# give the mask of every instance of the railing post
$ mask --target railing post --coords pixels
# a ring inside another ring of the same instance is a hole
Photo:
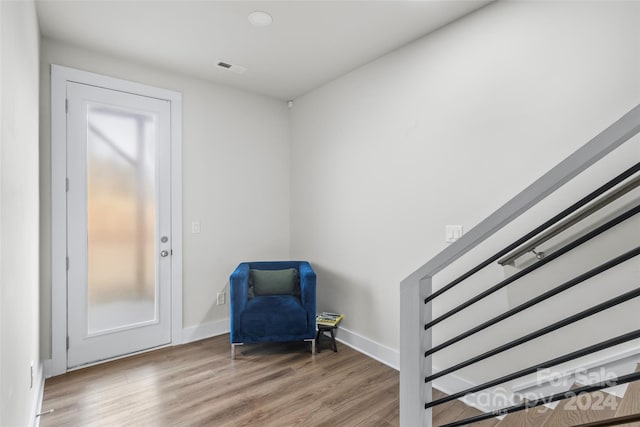
[[[424,331],[425,316],[431,317],[431,303],[425,305],[424,300],[431,292],[431,277],[420,278],[410,277],[401,283],[400,290],[400,411],[400,427],[431,427],[431,409],[425,410],[424,406],[426,401],[431,401],[431,384],[424,384],[424,377],[431,374],[431,357],[425,359],[424,355],[425,349],[431,347],[431,331]]]

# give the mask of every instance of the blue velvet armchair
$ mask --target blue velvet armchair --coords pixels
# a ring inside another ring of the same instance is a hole
[[[235,358],[237,345],[252,343],[296,341],[301,340],[310,341],[312,354],[315,354],[316,318],[316,275],[310,264],[304,261],[275,261],[271,262],[253,262],[241,263],[230,276],[230,326],[231,358]],[[283,281],[280,277],[287,272],[295,278],[295,285],[292,290],[278,283],[273,283],[273,279]],[[271,279],[270,289],[263,286],[265,276]]]

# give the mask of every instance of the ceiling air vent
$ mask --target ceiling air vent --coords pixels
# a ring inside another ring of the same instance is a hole
[[[244,74],[247,70],[247,68],[239,65],[232,64],[228,62],[224,61],[217,61],[217,66],[224,69],[231,71],[237,74]]]

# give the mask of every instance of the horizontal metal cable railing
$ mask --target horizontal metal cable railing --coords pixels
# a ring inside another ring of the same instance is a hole
[[[579,284],[636,256],[640,254],[640,246],[615,258],[568,281],[528,301],[517,306],[512,309],[446,341],[426,351],[425,356],[432,354],[445,348],[493,325],[550,298]]]
[[[458,399],[470,394],[493,387],[524,376],[535,373],[542,369],[547,369],[578,358],[621,344],[640,338],[640,329],[632,332],[598,343],[550,360],[543,362],[504,376],[447,396],[425,404],[425,409]]]
[[[624,185],[616,189],[606,196],[588,206],[546,231],[522,248],[516,251],[504,258],[498,261],[499,264],[504,265],[510,264],[523,255],[530,252],[534,252],[537,247],[542,244],[602,209],[636,188],[640,187],[640,175]],[[540,255],[544,256],[540,251],[535,255]]]
[[[438,297],[498,260],[502,264],[507,264],[526,253],[531,252],[540,244],[556,236],[640,186],[640,176],[633,176],[640,172],[640,161],[542,224],[425,298],[423,303],[428,304]],[[538,257],[534,263],[461,303],[424,324],[424,330],[428,331],[440,323],[546,265],[630,219],[640,212],[640,203],[634,201],[628,209],[570,241],[565,245],[542,257]],[[636,246],[535,296],[520,304],[442,342],[427,349],[424,353],[425,358],[464,340],[513,316],[531,308],[640,255],[640,246]],[[634,288],[491,349],[424,377],[425,384],[435,380],[595,315],[640,297],[640,283],[634,283]],[[425,403],[424,408],[429,409],[534,373],[541,369],[549,369],[564,363],[635,340],[640,338],[640,328],[631,331],[530,366],[435,400]],[[640,380],[640,373],[635,373],[584,386],[447,424],[442,427],[453,427],[466,425],[561,400],[583,393],[593,392],[614,386]]]
[[[640,287],[633,290],[594,306],[533,332],[495,348],[491,350],[466,360],[432,375],[425,377],[425,382],[430,382],[438,378],[483,360],[525,343],[588,317],[640,296]]]

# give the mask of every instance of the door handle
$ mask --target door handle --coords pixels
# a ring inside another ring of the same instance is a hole
[[[166,250],[162,250],[160,254],[162,258],[163,257],[167,257],[169,254],[170,253]]]

